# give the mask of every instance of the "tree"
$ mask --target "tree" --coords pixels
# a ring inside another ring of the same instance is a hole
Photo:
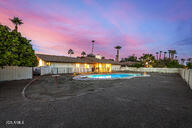
[[[119,61],[119,49],[123,48],[120,46],[115,46],[117,47],[113,47],[117,50],[116,61]]]
[[[175,56],[175,60],[177,60],[178,56]]]
[[[140,57],[140,59],[144,66],[145,65],[147,67],[148,67],[154,63],[155,59],[155,57],[151,54],[142,54],[144,55]]]
[[[192,58],[188,58],[187,61],[188,61],[187,64],[188,69],[192,69]]]
[[[91,53],[87,55],[87,57],[91,57],[95,58],[95,55]]]
[[[29,43],[32,42],[24,37],[22,37],[21,33],[17,32],[18,31],[13,31],[6,26],[2,25],[0,25],[0,65],[1,67],[6,66],[27,66],[32,67],[37,65],[38,63],[38,62],[31,44]]]
[[[188,69],[192,69],[192,63],[188,62],[187,65]]]
[[[93,54],[94,46],[94,44],[95,40],[92,40],[92,50],[91,54]]]
[[[137,57],[135,55],[131,55],[133,56],[129,56],[128,58],[123,58],[122,57],[121,62],[129,62],[127,61],[137,62]]]
[[[161,61],[161,57],[162,51],[160,51],[159,58]]]
[[[187,61],[191,63],[192,59],[192,58],[188,58]]]
[[[169,58],[173,60],[174,59],[174,55],[177,54],[176,50],[169,50]]]
[[[73,53],[74,55],[74,52],[71,48],[70,50],[69,48],[68,53],[70,56],[70,58]]]
[[[167,52],[164,52],[164,59],[165,61],[166,57]]]
[[[158,61],[158,56],[159,52],[156,52],[156,58]]]
[[[83,50],[81,54],[83,56],[83,58],[86,54]]]
[[[176,60],[168,60],[166,64],[167,67],[170,68],[183,68],[183,65],[180,65],[178,61]]]
[[[170,60],[171,51],[173,50],[168,50],[169,58]]]
[[[23,24],[22,20],[17,17],[15,17],[12,19],[9,20],[15,25],[15,29],[17,32],[18,28],[18,25],[22,25]]]
[[[183,58],[182,57],[181,61],[184,66],[185,59]]]

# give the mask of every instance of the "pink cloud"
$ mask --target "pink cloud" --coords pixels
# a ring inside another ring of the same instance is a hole
[[[42,53],[60,55],[67,55],[67,51],[71,48],[74,50],[75,54],[74,56],[80,55],[81,51],[85,51],[90,54],[91,48],[91,40],[95,40],[95,47],[94,52],[95,54],[99,53],[106,56],[106,57],[115,58],[116,50],[115,52],[114,46],[118,45],[122,45],[122,49],[120,51],[120,57],[131,55],[133,54],[140,55],[148,50],[145,46],[148,42],[152,42],[152,39],[145,38],[141,35],[131,35],[125,32],[122,27],[120,23],[133,24],[134,26],[135,19],[139,21],[142,17],[135,9],[133,5],[121,2],[117,4],[113,3],[113,7],[108,7],[106,12],[101,8],[99,4],[94,1],[90,0],[84,1],[88,4],[92,4],[101,12],[101,16],[110,23],[114,25],[116,29],[112,30],[104,26],[99,22],[94,19],[85,11],[81,11],[77,12],[79,14],[74,16],[66,13],[71,11],[67,7],[63,13],[57,11],[65,7],[58,6],[58,8],[54,10],[49,12],[49,11],[38,8],[38,5],[35,9],[28,8],[30,9],[20,8],[19,4],[16,4],[16,0],[7,1],[3,0],[4,7],[0,7],[0,23],[13,27],[15,26],[7,19],[12,17],[17,16],[23,19],[24,24],[18,28],[23,35],[32,40],[32,43],[36,49],[38,53]],[[27,0],[22,0],[23,3],[20,6],[24,6],[29,4]],[[134,20],[127,16],[129,13],[134,15]],[[35,10],[40,10],[41,12],[40,14]],[[50,6],[56,6],[56,4]]]

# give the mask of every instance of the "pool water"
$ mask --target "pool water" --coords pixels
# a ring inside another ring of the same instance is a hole
[[[147,76],[149,75],[135,74],[94,74],[90,75],[84,75],[75,77],[74,79],[83,80],[98,79],[127,79],[135,77],[140,77]]]

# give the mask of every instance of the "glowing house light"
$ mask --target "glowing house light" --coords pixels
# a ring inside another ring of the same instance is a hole
[[[40,58],[39,62],[39,66],[43,66],[43,62]]]
[[[86,68],[89,68],[89,64],[84,64],[85,69]]]
[[[80,66],[80,64],[76,64],[76,68],[79,68]]]

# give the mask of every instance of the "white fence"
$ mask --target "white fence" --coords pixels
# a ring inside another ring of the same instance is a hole
[[[180,68],[179,73],[181,76],[187,83],[190,87],[192,90],[192,69],[181,69]]]
[[[2,68],[0,68],[0,81],[4,81],[17,80],[28,79],[32,79],[33,75],[32,74],[32,67],[26,67],[10,66],[6,66]]]
[[[80,68],[66,67],[51,67],[47,66],[45,67],[41,67],[40,69],[41,75],[55,74],[59,74],[72,73],[85,73],[90,72],[93,70],[90,68]]]
[[[179,73],[179,68],[143,68],[129,67],[123,67],[122,66],[121,71],[126,71],[141,72],[151,72],[166,73]]]

